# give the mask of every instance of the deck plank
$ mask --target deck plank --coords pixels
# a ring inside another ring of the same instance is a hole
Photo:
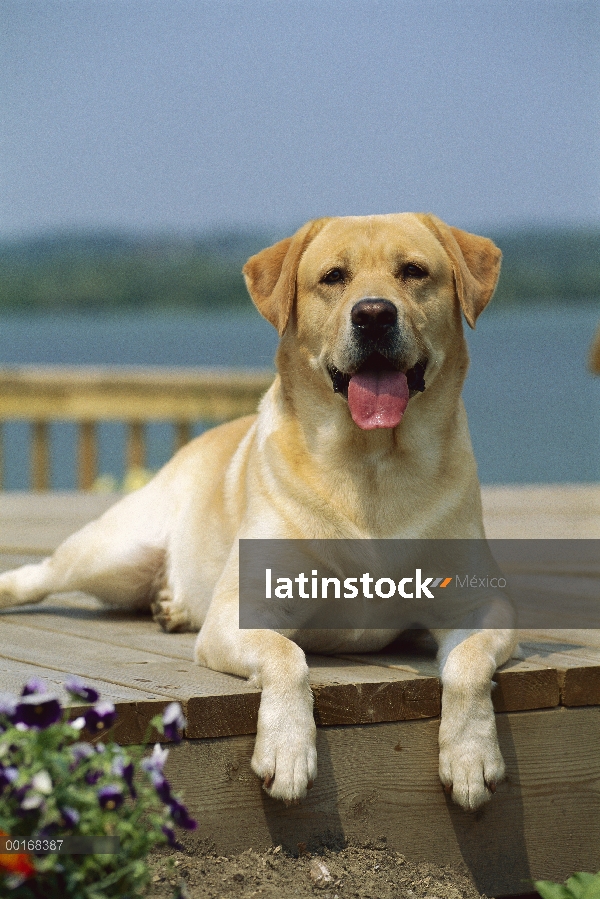
[[[194,634],[163,634],[150,618],[108,609],[83,593],[50,597],[38,606],[3,611],[0,644],[0,687],[12,690],[24,673],[43,669],[53,684],[71,672],[91,680],[126,713],[124,727],[132,739],[166,701],[179,700],[186,708],[189,738],[254,734],[260,693],[241,679],[193,665]],[[392,652],[337,658],[309,657],[317,723],[324,725],[368,724],[436,717],[440,710],[440,685],[435,661],[431,654],[394,647]],[[558,643],[551,632],[537,630],[523,633],[520,658],[512,660],[497,673],[493,698],[496,711],[506,712],[600,703],[600,638],[591,638],[589,631],[565,632]],[[0,494],[0,571],[24,560],[35,560],[116,501],[119,497],[87,494]],[[600,515],[600,488],[586,485],[571,487],[486,488],[483,492],[486,522],[491,522],[495,535],[505,537],[516,519],[532,514],[528,536],[545,536],[561,521],[561,537],[580,508],[585,525],[583,536],[592,536]],[[554,560],[570,592],[588,602],[598,594],[594,557],[582,559],[574,567],[570,559]],[[540,576],[528,570],[526,559],[519,569],[521,577]]]
[[[74,708],[78,707],[76,703],[71,703],[70,698],[63,686],[68,673],[57,669],[6,658],[0,656],[0,678],[1,692],[8,692],[18,696],[25,682],[33,677],[42,678],[46,683],[50,691],[59,697],[63,705],[71,704]],[[86,684],[101,692],[102,698],[115,704],[131,701],[145,701],[149,699],[160,701],[161,706],[165,704],[163,698],[148,691],[139,690],[132,687],[112,684],[104,680],[91,678],[86,678]],[[82,702],[82,706],[88,705]]]
[[[525,538],[551,539],[556,538],[600,538],[600,484],[579,484],[575,485],[532,485],[486,486],[482,487],[482,500],[487,536],[494,539]],[[0,553],[8,550],[13,554],[20,550],[24,554],[29,550],[43,554],[53,550],[65,537],[99,515],[120,499],[119,495],[64,492],[37,494],[22,492],[0,492]]]
[[[104,642],[97,640],[91,629],[88,637],[76,637],[64,632],[60,635],[60,640],[49,641],[40,638],[40,630],[31,624],[18,623],[3,614],[3,635],[0,657],[41,665],[51,669],[101,680],[123,687],[131,686],[168,699],[176,698],[183,701],[195,694],[228,691],[245,690],[245,681],[202,668],[202,680],[197,677],[199,669],[191,660],[173,659],[145,650],[115,647],[109,652]]]
[[[600,538],[600,484],[544,484],[536,485],[485,486],[481,489],[486,535],[493,539],[545,539],[568,538],[575,539]]]
[[[243,679],[197,667],[192,660],[195,634],[165,634],[147,617],[111,610],[83,593],[49,597],[41,605],[0,611],[0,690],[16,692],[33,673],[46,679],[51,690],[60,692],[66,674],[79,674],[116,705],[119,715],[112,736],[123,744],[139,744],[149,737],[148,722],[169,700],[181,701],[187,718],[186,741],[172,748],[167,772],[202,825],[200,839],[208,833],[220,852],[282,844],[294,852],[302,841],[308,845],[344,839],[377,840],[385,833],[389,845],[417,860],[468,866],[479,890],[491,896],[530,891],[532,878],[564,880],[575,869],[599,869],[600,765],[597,752],[600,703],[600,631],[531,629],[521,631],[518,655],[496,672],[493,694],[500,743],[509,777],[486,808],[472,816],[464,813],[439,789],[437,740],[441,690],[430,643],[399,641],[382,653],[308,658],[318,726],[319,778],[301,807],[288,809],[266,796],[250,769],[260,694]],[[600,537],[600,486],[488,488],[482,494],[489,537]],[[41,496],[0,494],[0,570],[41,558],[63,539],[109,506],[116,497],[70,494]],[[573,596],[592,604],[599,594],[600,560],[591,558],[554,558],[554,571]],[[517,576],[537,582],[547,598],[549,586],[524,558]]]
[[[73,593],[50,597],[37,606],[22,607],[3,612],[2,621],[32,624],[40,631],[62,634],[100,641],[105,645],[146,651],[175,660],[190,661],[193,657],[193,651],[196,635],[192,633],[176,633],[165,635],[149,615],[134,614],[110,608],[84,594]]]
[[[194,634],[161,634],[151,621],[130,620],[118,622],[122,632],[99,639],[95,624],[110,626],[110,621],[98,621],[90,628],[89,614],[102,616],[102,610],[89,609],[90,599],[82,597],[84,620],[70,617],[79,610],[72,604],[57,615],[52,615],[52,607],[42,616],[28,609],[1,613],[3,624],[7,627],[0,645],[0,656],[4,662],[23,662],[54,671],[57,677],[75,673],[97,684],[109,685],[113,696],[124,698],[127,685],[142,691],[145,699],[156,699],[157,708],[148,707],[150,717],[169,700],[178,700],[186,707],[188,720],[187,734],[191,737],[217,737],[237,733],[255,733],[259,693],[244,680],[196,666],[190,661]],[[428,717],[439,714],[440,702],[439,682],[432,672],[392,671],[378,665],[374,656],[365,664],[358,665],[351,661],[317,656],[309,658],[317,721],[322,724],[365,723]],[[190,651],[187,655],[174,648],[177,655],[169,656],[170,646],[179,642],[177,638],[185,640]],[[149,629],[158,653],[144,645]],[[40,618],[46,626],[37,625]]]
[[[498,670],[494,678],[495,687],[492,693],[492,698],[495,710],[499,712],[514,711],[521,711],[556,707],[560,704],[560,680],[558,672],[553,666],[535,657],[529,658],[527,649],[522,659],[512,659]],[[405,669],[406,661],[396,654],[384,651],[377,654],[377,664],[399,673]],[[416,664],[420,671],[429,673],[437,679],[437,665],[433,659],[425,660],[417,659]],[[372,664],[372,657],[368,654],[355,654],[346,657],[363,664]],[[535,650],[533,646],[531,651],[534,656]]]
[[[251,847],[260,850],[279,844],[296,853],[301,842],[310,849],[345,840],[381,845],[382,834],[388,845],[414,861],[467,866],[479,890],[489,896],[530,893],[533,879],[564,880],[575,871],[600,869],[600,764],[597,748],[600,737],[599,709],[559,709],[498,714],[497,721],[500,746],[509,776],[486,807],[471,815],[458,808],[441,789],[438,774],[438,723],[435,719],[376,725],[317,728],[318,776],[314,788],[298,808],[288,808],[266,796],[250,770],[253,739],[241,736],[223,740],[186,741],[172,749],[166,771],[181,785],[189,808],[203,823],[195,840],[209,835],[219,853],[228,854]]]
[[[194,634],[161,634],[151,621],[132,618],[118,621],[119,632],[101,636],[104,629],[110,630],[112,613],[90,608],[91,600],[83,597],[81,611],[74,605],[77,597],[71,597],[69,606],[36,614],[37,609],[2,612],[4,628],[0,651],[2,660],[26,664],[30,675],[39,666],[64,676],[75,673],[108,687],[118,700],[142,697],[126,694],[126,688],[133,688],[154,704],[148,711],[150,718],[166,700],[178,699],[187,707],[189,736],[215,736],[255,732],[259,695],[244,680],[195,666],[182,647],[191,649]],[[337,658],[310,657],[311,681],[315,695],[316,719],[321,724],[354,724],[436,717],[440,709],[440,690],[435,661],[430,657],[386,652]],[[597,636],[588,646],[581,642],[590,632],[579,630],[570,642],[566,631],[562,643],[551,642],[555,632],[524,632],[520,658],[509,661],[495,676],[497,687],[493,695],[496,711],[520,711],[566,705],[596,704],[599,700],[600,653]],[[89,615],[98,617],[91,629]],[[81,620],[73,615],[79,611],[85,615]]]
[[[68,536],[99,516],[119,499],[119,495],[69,492],[54,492],[42,494],[34,494],[26,492],[0,492],[0,553],[7,552],[24,555],[48,555]]]

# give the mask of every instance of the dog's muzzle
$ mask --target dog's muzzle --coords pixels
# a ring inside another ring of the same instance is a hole
[[[366,298],[353,305],[350,315],[353,336],[352,343],[353,352],[348,371],[344,372],[332,365],[328,366],[334,392],[342,394],[347,400],[353,420],[361,429],[394,428],[400,423],[410,398],[425,389],[424,377],[427,361],[424,357],[408,369],[403,362],[405,350],[398,327],[398,314],[395,305],[388,300],[377,298]]]

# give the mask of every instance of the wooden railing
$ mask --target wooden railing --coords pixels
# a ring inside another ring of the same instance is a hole
[[[600,325],[597,330],[590,349],[589,360],[589,366],[591,371],[595,374],[600,374]]]
[[[70,421],[78,424],[77,469],[77,487],[82,490],[90,490],[97,476],[97,425],[104,421],[119,421],[127,424],[126,469],[143,467],[146,459],[145,425],[150,422],[165,421],[173,423],[175,430],[175,451],[190,440],[194,423],[200,421],[216,423],[254,412],[260,398],[273,380],[273,372],[251,370],[66,367],[0,367],[0,424],[12,420],[31,421],[30,468],[31,488],[36,491],[48,490],[50,486],[50,451],[49,424],[54,421]],[[3,482],[2,434],[0,429],[0,488]]]

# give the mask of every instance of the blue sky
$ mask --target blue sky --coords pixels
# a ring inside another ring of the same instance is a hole
[[[476,229],[538,224],[600,224],[600,5],[594,0],[505,0],[501,2],[422,0],[135,0],[3,0],[0,16],[1,87],[4,123],[0,154],[0,237],[44,230],[100,227],[152,231],[204,231],[211,228],[252,227],[287,230],[314,216],[414,210],[433,211],[454,225]]]

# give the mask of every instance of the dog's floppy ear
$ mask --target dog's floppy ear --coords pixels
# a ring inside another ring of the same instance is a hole
[[[281,336],[284,332],[292,311],[296,290],[296,274],[301,257],[307,246],[328,220],[324,218],[310,221],[299,229],[292,237],[283,240],[249,258],[242,270],[249,293],[258,310],[278,331]]]
[[[470,327],[474,329],[476,320],[491,299],[499,277],[502,253],[491,240],[449,226],[432,214],[418,214],[420,221],[434,233],[446,251],[452,263],[457,294],[464,316]]]

